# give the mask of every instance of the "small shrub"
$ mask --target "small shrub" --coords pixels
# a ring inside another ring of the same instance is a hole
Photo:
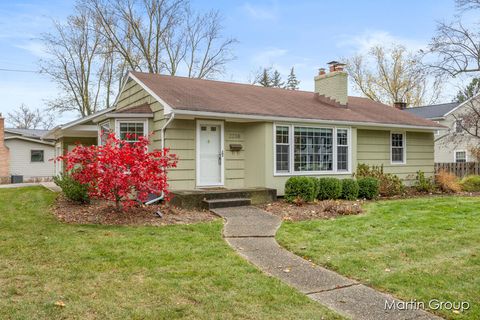
[[[359,197],[362,198],[369,199],[373,199],[377,197],[379,193],[379,180],[375,178],[371,177],[367,177],[363,178],[357,179],[357,182],[359,186]]]
[[[480,190],[480,176],[478,175],[471,175],[464,177],[460,183],[462,188],[464,191],[473,192],[479,192]]]
[[[340,180],[336,178],[322,178],[318,179],[319,183],[319,192],[317,198],[321,200],[325,200],[329,199],[334,200],[340,198],[342,193],[342,184]]]
[[[76,180],[71,176],[67,174],[62,174],[61,176],[57,176],[53,178],[54,182],[61,188],[65,196],[70,200],[81,203],[89,203],[88,189],[86,185],[82,184]]]
[[[453,192],[455,193],[461,191],[461,187],[459,183],[458,182],[458,178],[453,174],[447,171],[443,170],[441,170],[437,175],[436,173],[435,181],[438,187],[444,192]]]
[[[343,179],[342,182],[342,198],[348,200],[354,200],[358,198],[359,190],[359,186],[356,180],[352,179]]]
[[[312,178],[306,177],[290,177],[285,184],[285,193],[284,197],[285,201],[292,203],[297,203],[310,202],[314,200],[316,195],[315,193],[317,188],[316,182]]]
[[[318,178],[314,177],[309,177],[309,179],[311,179],[315,186],[314,193],[314,199],[317,199],[318,196],[320,191],[320,180]]]
[[[384,173],[383,166],[370,166],[366,164],[360,164],[357,166],[356,177],[359,178],[368,177],[372,177],[378,179],[379,183],[379,193],[384,196],[390,196],[399,195],[404,192],[404,186],[400,178],[393,174],[388,173]]]
[[[423,171],[419,170],[417,173],[415,181],[415,187],[417,191],[422,192],[432,192],[435,187],[433,179],[425,177],[425,173]]]

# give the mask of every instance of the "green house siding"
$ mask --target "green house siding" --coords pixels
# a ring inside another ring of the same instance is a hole
[[[125,86],[118,98],[116,106],[117,106],[117,110],[138,106],[147,103],[154,113],[154,119],[149,119],[148,124],[149,133],[153,133],[151,147],[156,148],[161,148],[160,139],[160,128],[165,124],[164,107],[137,83],[131,79]],[[116,122],[113,119],[110,124],[113,129]]]
[[[169,183],[171,188],[175,190],[192,189],[196,188],[196,120],[190,120],[174,119],[169,125],[165,132],[165,146],[170,149],[171,153],[175,154],[179,157],[178,167],[170,170],[169,175]],[[229,188],[241,188],[245,186],[245,149],[240,151],[230,151],[230,144],[240,144],[244,147],[246,125],[240,123],[224,122],[224,145],[225,149],[224,153],[225,159],[225,186]]]
[[[225,187],[230,188],[255,187],[268,187],[277,189],[279,195],[283,195],[285,182],[290,176],[275,176],[274,171],[273,122],[254,122],[248,123],[224,121],[224,176]],[[393,173],[406,180],[412,179],[418,170],[422,170],[428,175],[433,175],[433,133],[423,132],[406,132],[406,165],[391,165],[390,160],[390,130],[375,130],[363,127],[359,129],[351,126],[351,172],[355,172],[358,163],[364,163],[372,165],[383,165],[385,172]],[[165,145],[179,158],[178,167],[169,170],[169,182],[171,190],[192,189],[196,188],[196,120],[179,119],[175,118],[169,125],[165,132]],[[132,107],[148,103],[154,113],[154,118],[149,121],[149,131],[153,132],[152,143],[153,148],[161,148],[161,129],[165,124],[164,107],[139,85],[134,81],[129,81],[117,100],[118,109]],[[230,151],[230,144],[242,144],[242,151]],[[351,177],[349,173],[332,175],[340,178]],[[310,126],[313,124],[302,124]]]
[[[364,163],[370,165],[383,165],[385,173],[392,173],[409,182],[413,180],[418,170],[422,170],[429,176],[434,175],[434,146],[433,133],[429,132],[406,132],[406,164],[391,164],[390,157],[390,131],[376,130],[372,130],[358,129],[357,134],[358,141],[357,148],[357,163]]]
[[[278,195],[284,195],[284,186],[290,175],[274,175],[274,164],[273,129],[274,123],[264,123],[265,129],[264,143],[265,157],[265,187],[272,188],[276,189]],[[351,145],[352,151],[352,162],[353,166],[352,170],[356,169],[354,160],[355,158],[356,134],[356,130],[352,127],[351,133],[351,137],[352,141]],[[335,177],[340,178],[351,177],[350,173],[345,174],[334,174],[308,175],[315,177]],[[312,124],[292,123],[298,125],[312,126]],[[323,125],[318,126],[325,127],[329,126]]]

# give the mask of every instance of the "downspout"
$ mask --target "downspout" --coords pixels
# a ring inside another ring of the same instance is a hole
[[[163,150],[165,146],[165,131],[168,126],[173,120],[175,116],[175,114],[176,113],[172,112],[170,117],[165,124],[161,127],[160,131],[161,139],[161,148],[163,152]],[[157,198],[151,200],[145,203],[147,205],[149,205],[157,202],[164,199],[164,192],[162,191],[161,195]]]

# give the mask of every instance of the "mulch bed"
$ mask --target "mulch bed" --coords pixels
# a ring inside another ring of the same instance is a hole
[[[258,207],[274,215],[278,216],[284,220],[293,221],[299,221],[317,219],[331,219],[340,216],[362,214],[362,205],[372,200],[345,201],[347,200],[333,200],[317,201],[313,203],[305,203],[298,205],[285,202],[282,198],[277,201],[259,206]],[[454,196],[476,197],[480,196],[480,192],[470,192],[448,193],[437,191],[430,193],[417,192],[412,188],[408,188],[404,194],[390,197],[379,197],[378,200],[397,200],[402,199],[435,197]]]
[[[327,200],[298,205],[288,203],[283,200],[279,200],[275,202],[258,206],[262,209],[285,220],[292,221],[299,221],[315,219],[329,219],[343,215],[353,215],[363,213],[361,205],[364,201]]]
[[[211,221],[218,217],[208,211],[192,210],[187,210],[165,205],[161,205],[141,206],[133,207],[123,212],[116,212],[114,204],[104,201],[93,201],[89,204],[80,204],[70,201],[61,194],[57,199],[53,209],[54,214],[61,222],[76,224],[91,224],[114,225],[148,225],[159,226],[177,224],[188,224]],[[163,217],[159,217],[156,213],[158,211],[162,212]]]

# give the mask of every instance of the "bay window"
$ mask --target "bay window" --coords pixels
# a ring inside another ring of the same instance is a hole
[[[349,172],[350,168],[350,129],[345,128],[323,127],[316,127],[289,125],[275,125],[275,174],[281,174],[324,173]]]
[[[348,158],[349,151],[348,130],[346,129],[337,129],[337,170],[340,171],[349,171],[349,167]]]
[[[288,172],[290,165],[290,160],[289,129],[291,129],[287,126],[277,126],[276,129],[276,172]]]

